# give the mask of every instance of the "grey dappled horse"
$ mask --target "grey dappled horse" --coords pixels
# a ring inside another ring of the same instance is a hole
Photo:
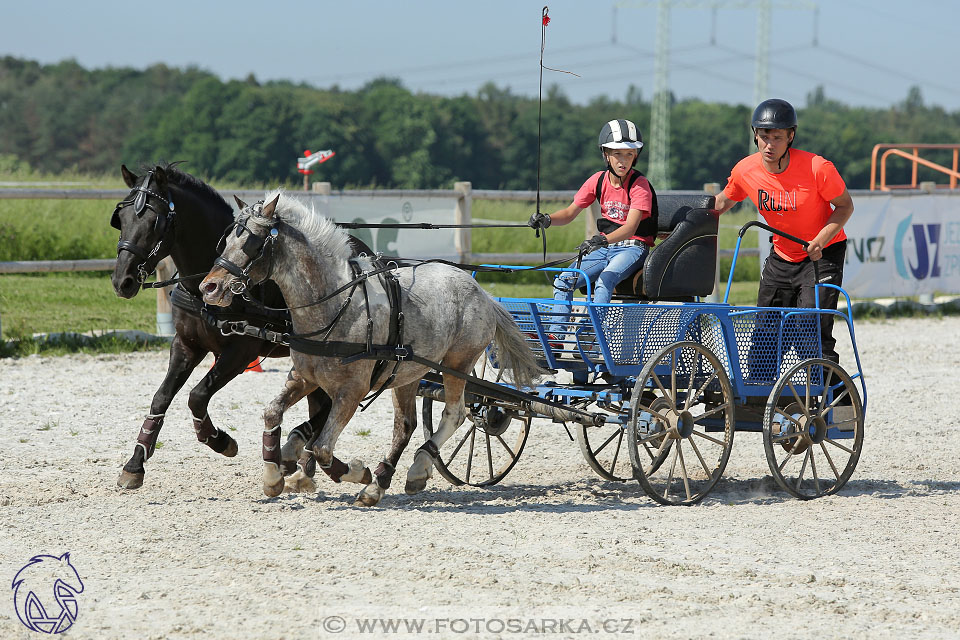
[[[330,343],[366,343],[369,311],[373,345],[386,345],[390,331],[391,309],[385,284],[376,277],[368,278],[365,296],[349,287],[355,279],[345,232],[289,195],[277,193],[267,195],[268,203],[249,206],[237,199],[242,209],[219,260],[200,286],[206,303],[228,306],[236,293],[257,282],[270,278],[278,285],[291,312],[295,335],[321,335]],[[416,355],[460,372],[469,373],[492,341],[500,363],[520,386],[529,386],[542,371],[509,313],[493,300],[468,273],[446,264],[427,263],[394,270],[399,283],[403,325],[402,340]],[[307,354],[292,348],[291,355],[298,377],[289,379],[280,395],[268,405],[264,413],[265,433],[277,433],[285,411],[305,395],[320,386],[334,402],[325,425],[313,441],[312,450],[321,468],[334,463],[334,443],[366,395],[384,385],[392,390],[395,413],[392,447],[358,497],[357,504],[371,506],[379,502],[390,483],[393,471],[416,425],[416,396],[419,382],[431,367],[408,361],[392,362],[371,380],[376,361],[367,358],[343,364],[340,357]],[[405,490],[410,494],[421,491],[429,480],[438,449],[465,420],[464,379],[444,373],[445,406],[437,431],[417,452],[407,475]],[[264,492],[276,496],[283,487],[283,478],[276,464],[264,461]],[[300,484],[302,474],[299,470],[287,480],[287,489],[302,490],[313,483]],[[362,256],[354,261],[360,270],[371,272],[373,262]]]

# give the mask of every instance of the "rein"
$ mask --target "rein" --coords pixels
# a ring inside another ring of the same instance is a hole
[[[343,306],[349,303],[353,290],[362,282],[373,276],[395,271],[400,268],[421,266],[429,263],[444,264],[469,271],[505,273],[516,271],[538,270],[568,263],[571,258],[565,258],[538,265],[526,267],[496,267],[492,266],[458,263],[438,258],[430,259],[412,259],[388,256],[377,255],[373,259],[382,261],[386,259],[387,265],[368,271],[362,271],[352,280],[332,292],[313,302],[302,305],[291,307],[275,308],[264,305],[253,299],[246,297],[244,292],[233,291],[235,295],[245,295],[244,299],[259,305],[264,309],[271,311],[287,311],[315,306],[323,303],[346,290],[352,289]],[[240,272],[240,268],[230,263]],[[321,332],[317,331],[313,335]]]
[[[336,222],[335,224],[339,227],[347,229],[360,229],[365,228],[384,229],[388,228],[399,229],[430,229],[434,230],[441,229],[482,228],[528,228],[528,224],[442,224],[420,223],[346,223]]]

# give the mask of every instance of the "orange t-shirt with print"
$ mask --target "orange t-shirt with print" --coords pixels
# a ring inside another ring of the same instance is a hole
[[[833,164],[821,156],[795,149],[789,149],[789,164],[786,170],[778,174],[771,173],[763,166],[760,152],[743,159],[733,169],[723,193],[726,197],[737,203],[749,197],[769,225],[810,242],[823,228],[834,210],[830,201],[844,193],[846,185]],[[795,242],[775,234],[773,238],[774,249],[783,258],[792,262],[800,262],[808,257],[803,247]],[[847,240],[843,229],[826,245]]]

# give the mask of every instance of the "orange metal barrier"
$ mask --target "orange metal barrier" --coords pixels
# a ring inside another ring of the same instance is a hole
[[[949,185],[937,185],[938,188],[958,189],[958,185],[960,162],[960,144],[914,143],[906,143],[896,144],[886,143],[875,145],[872,152],[871,175],[870,189],[888,191],[894,189],[915,189],[920,188],[917,181],[918,165],[922,165],[940,172],[949,176]],[[912,180],[910,184],[900,185],[886,185],[886,159],[892,155],[905,158],[912,163]],[[952,159],[952,169],[919,157],[919,149],[949,149],[953,150]],[[879,150],[887,149],[880,158],[880,182],[878,187],[876,181],[877,159]],[[912,153],[905,152],[904,149],[911,149]]]

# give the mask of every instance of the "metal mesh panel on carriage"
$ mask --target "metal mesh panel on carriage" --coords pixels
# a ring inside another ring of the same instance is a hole
[[[758,309],[729,314],[736,341],[736,352],[745,385],[773,385],[787,369],[802,360],[821,356],[819,337],[819,314],[814,310],[785,309]]]
[[[554,344],[552,355],[557,358],[580,359],[584,353],[591,360],[601,360],[601,355],[587,310],[583,305],[574,304],[569,307],[562,306],[563,312],[554,314],[553,309],[555,302],[542,300],[498,298],[498,302],[511,313],[520,330],[526,337],[528,345],[537,357],[545,357],[544,346],[541,335],[547,336],[547,341]]]
[[[630,367],[633,372],[637,372],[662,349],[677,341],[690,340],[701,344],[717,355],[729,373],[730,367],[720,321],[715,314],[693,305],[674,305],[630,304],[631,305],[595,306],[602,330],[603,336],[614,364],[620,367]]]

